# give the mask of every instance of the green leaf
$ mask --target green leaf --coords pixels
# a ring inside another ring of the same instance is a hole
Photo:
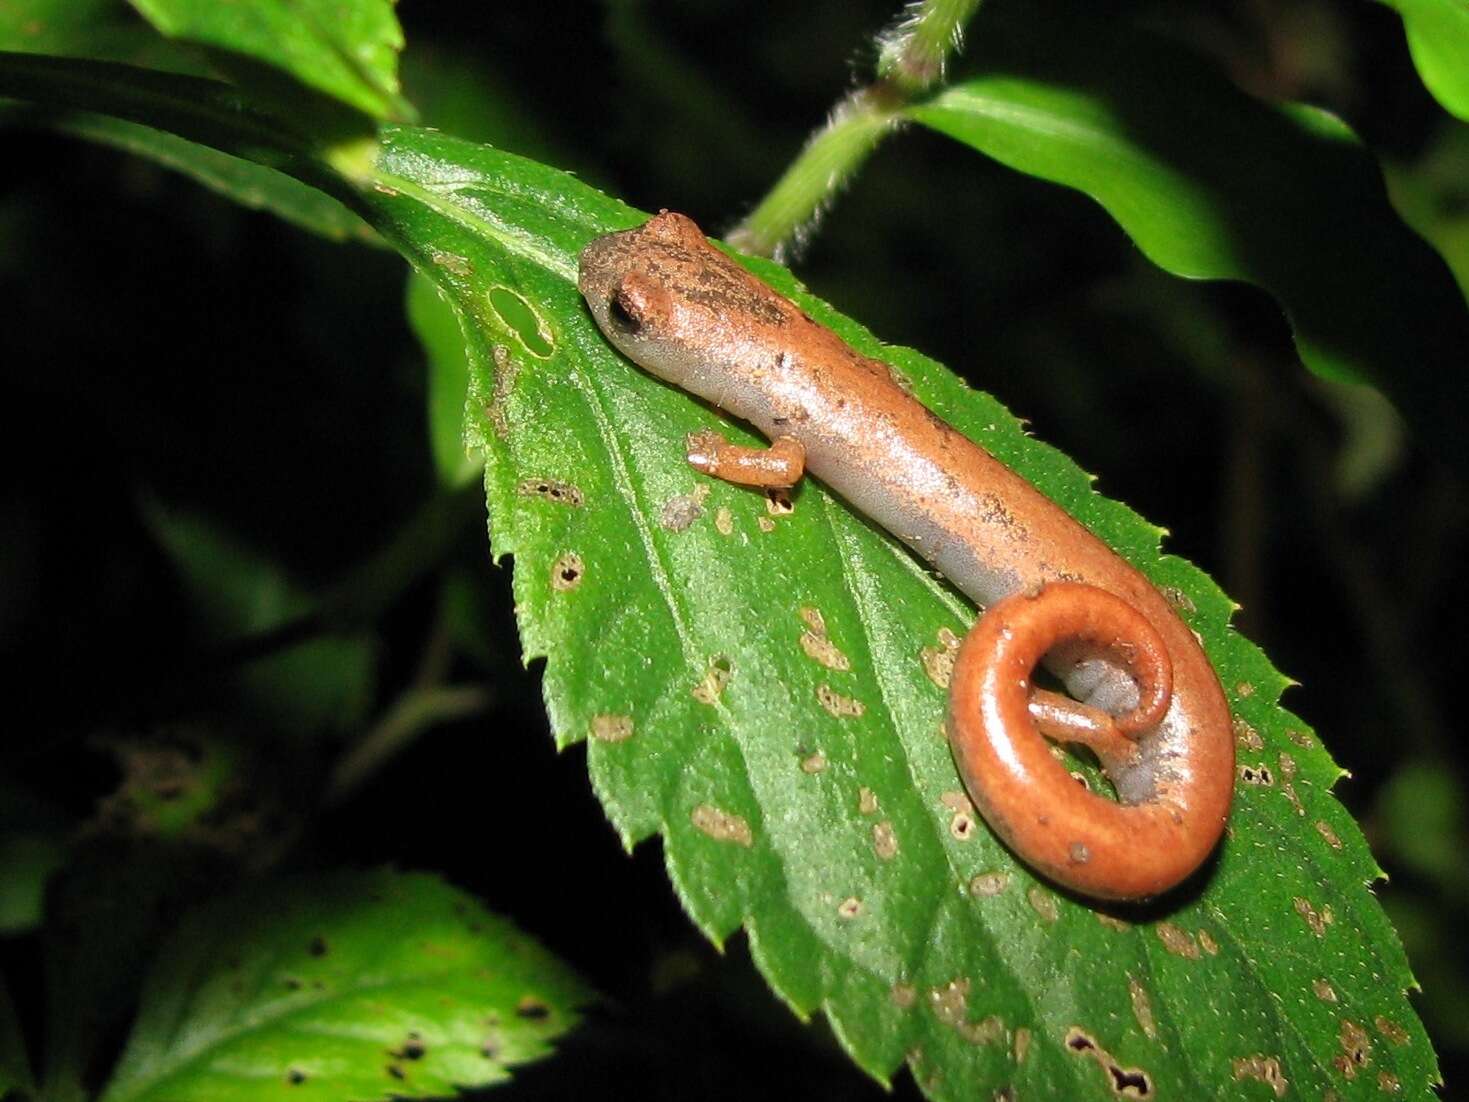
[[[12,1093],[33,1091],[33,1082],[25,1045],[25,1040],[6,984],[0,975],[0,1100],[9,1097]]]
[[[133,62],[161,68],[175,68],[170,62],[180,62],[180,53],[161,41],[121,0],[9,0],[0,7],[0,50]]]
[[[215,191],[249,208],[268,210],[294,224],[333,240],[354,239],[372,243],[376,240],[361,220],[334,198],[283,173],[148,126],[92,112],[45,111],[5,104],[0,110],[0,123],[11,125],[42,125],[141,156],[191,177]],[[0,7],[0,49],[127,62],[175,72],[204,72],[187,50],[161,39],[121,0],[15,0]]]
[[[1390,779],[1379,795],[1375,815],[1382,837],[1382,848],[1409,870],[1429,880],[1440,891],[1451,897],[1469,899],[1469,872],[1462,859],[1469,842],[1469,825],[1465,813],[1465,793],[1453,770],[1440,763],[1427,761],[1405,767]]]
[[[478,456],[469,454],[464,437],[465,409],[469,376],[469,365],[457,316],[433,284],[417,273],[410,273],[407,288],[407,315],[428,359],[428,419],[430,440],[435,466],[442,484],[451,487],[462,486],[480,474],[483,465]]]
[[[594,787],[627,845],[660,832],[673,886],[693,919],[716,942],[744,927],[756,962],[779,996],[801,1015],[821,1009],[856,1062],[882,1080],[906,1061],[932,1098],[971,1098],[1008,1089],[1021,1096],[1113,1099],[1119,1082],[1161,1097],[1268,1097],[1286,1081],[1301,1097],[1423,1095],[1438,1076],[1429,1043],[1403,992],[1413,983],[1400,944],[1366,886],[1379,872],[1354,824],[1329,793],[1341,773],[1314,736],[1277,702],[1288,680],[1227,626],[1232,604],[1195,568],[1158,550],[1160,530],[1092,491],[1089,477],[1058,452],[1026,436],[1017,418],[914,351],[886,346],[803,291],[781,267],[750,261],[753,269],[862,351],[889,361],[924,403],[1020,472],[1151,577],[1199,634],[1232,700],[1242,768],[1229,835],[1197,894],[1109,916],[1038,883],[972,816],[940,730],[945,694],[929,675],[973,612],[903,548],[810,482],[785,504],[695,475],[681,458],[684,433],[716,424],[747,440],[748,434],[619,358],[592,323],[575,288],[577,254],[594,235],[639,223],[643,215],[548,167],[420,129],[388,127],[357,197],[358,210],[446,294],[462,321],[470,360],[469,438],[483,450],[496,555],[515,555],[514,589],[526,659],[547,658],[543,691],[561,744],[585,740]],[[1335,250],[1313,259],[1334,272]]]
[[[1344,1098],[1392,1081],[1414,1096],[1436,1078],[1434,1057],[1403,992],[1413,983],[1399,943],[1366,885],[1378,873],[1358,830],[1328,791],[1341,773],[1315,738],[1277,702],[1287,680],[1227,625],[1232,605],[1203,574],[1157,549],[1159,530],[1091,491],[1089,477],[1052,449],[1026,436],[1015,417],[914,351],[884,346],[766,262],[749,265],[864,352],[889,360],[926,404],[1015,467],[1155,579],[1202,637],[1236,709],[1243,775],[1227,841],[1200,894],[1115,919],[1036,882],[972,815],[940,729],[945,694],[925,671],[942,661],[943,633],[963,631],[972,610],[905,550],[812,483],[795,493],[792,509],[693,473],[681,458],[684,433],[714,424],[745,437],[697,402],[641,373],[610,350],[585,311],[574,284],[578,251],[593,235],[639,223],[642,215],[536,163],[420,130],[389,129],[365,209],[379,230],[443,290],[464,320],[471,366],[470,435],[484,450],[495,554],[515,556],[514,596],[527,660],[545,657],[544,693],[559,742],[586,741],[594,788],[626,844],[661,833],[671,879],[688,913],[716,943],[743,926],[758,965],[779,996],[801,1015],[822,1009],[856,1062],[884,1081],[906,1060],[931,1097],[970,1099],[1009,1087],[1021,1096],[1112,1099],[1112,1076],[1134,1068],[1158,1097],[1267,1096],[1279,1075],[1305,1098],[1335,1090]],[[534,313],[536,341],[492,302],[513,295]]]
[[[1465,190],[1469,175],[1469,127],[1446,121],[1413,165],[1387,165],[1387,179],[1394,203],[1408,223],[1439,250],[1453,271],[1463,293],[1469,299],[1469,197]]]
[[[46,886],[51,876],[64,863],[67,838],[75,833],[77,825],[73,819],[29,787],[0,774],[0,936],[14,936],[30,932],[40,924]]]
[[[42,112],[26,109],[7,110],[0,105],[0,123],[41,125],[133,154],[190,177],[219,194],[248,208],[268,211],[301,228],[338,242],[351,240],[374,245],[381,244],[366,224],[335,198],[273,168],[245,160],[150,127],[90,112]]]
[[[144,511],[152,530],[173,561],[198,617],[220,643],[280,628],[317,605],[282,569],[280,564],[246,546],[207,519],[150,503]],[[350,729],[364,719],[371,705],[375,683],[375,647],[363,635],[343,636],[321,635],[260,658],[237,671],[237,687],[249,709],[287,730],[303,733]]]
[[[31,931],[39,925],[46,882],[64,860],[64,846],[60,838],[46,834],[7,832],[0,835],[0,935],[13,936]]]
[[[1453,454],[1469,412],[1469,391],[1461,385],[1465,350],[1469,345],[1469,310],[1442,259],[1401,223],[1389,204],[1377,165],[1344,124],[1323,112],[1297,105],[1275,106],[1247,97],[1196,57],[1155,38],[1079,17],[1046,18],[1044,5],[1020,20],[998,3],[982,8],[974,29],[973,75],[907,112],[912,118],[1018,170],[1081,190],[1101,204],[1153,262],[1180,277],[1245,280],[1272,292],[1291,319],[1299,355],[1311,370],[1333,380],[1369,383],[1383,390],[1438,446]]]
[[[400,95],[396,62],[404,41],[390,0],[237,0],[228,4],[212,0],[132,0],[133,6],[163,34],[172,39],[205,47],[228,72],[257,93],[289,107],[291,92],[270,79],[266,70],[229,64],[229,54],[264,66],[376,119],[410,118],[413,111]]]
[[[508,1068],[547,1055],[552,1041],[572,1027],[591,994],[565,966],[469,896],[430,876],[381,871],[303,878],[249,890],[194,911],[165,947],[145,987],[139,1018],[113,1079],[102,1095],[104,1102],[175,1102],[182,1099],[254,1102],[438,1097],[508,1078]]]
[[[1462,0],[1382,0],[1401,14],[1413,60],[1425,85],[1442,106],[1462,120],[1469,121],[1469,5]]]

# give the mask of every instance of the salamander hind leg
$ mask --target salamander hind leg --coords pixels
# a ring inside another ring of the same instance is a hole
[[[805,467],[805,450],[803,445],[792,436],[777,437],[768,448],[751,447],[734,444],[712,430],[704,430],[687,436],[686,458],[691,465],[702,472],[735,484],[770,489],[795,486],[803,476]]]

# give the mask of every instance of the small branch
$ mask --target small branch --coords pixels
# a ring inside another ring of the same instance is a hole
[[[902,102],[888,85],[879,83],[855,91],[833,111],[825,126],[811,137],[800,154],[757,207],[726,237],[729,244],[747,253],[783,258],[791,238],[800,242],[846,179],[863,163],[889,129],[897,123]]]
[[[326,786],[325,800],[328,805],[339,804],[366,780],[429,728],[476,714],[489,706],[489,691],[480,686],[437,686],[407,691],[385,712],[363,738],[335,766]]]
[[[920,0],[910,4],[900,19],[878,38],[879,56],[877,71],[880,78],[890,82],[910,97],[943,80],[947,56],[962,49],[963,27],[979,5],[980,0]]]
[[[902,121],[904,110],[913,99],[942,79],[946,57],[961,44],[963,24],[978,6],[979,0],[921,0],[909,5],[900,21],[878,37],[878,80],[851,93],[834,108],[824,126],[813,134],[799,155],[755,209],[725,236],[729,243],[747,253],[783,258],[793,242],[800,245],[835,195],[890,131]]]
[[[315,608],[263,631],[239,637],[201,655],[198,663],[205,669],[243,664],[281,651],[322,634],[351,632],[369,623],[421,577],[438,566],[473,520],[481,516],[482,489],[477,482],[439,494],[427,500],[383,547],[348,572],[326,592]]]

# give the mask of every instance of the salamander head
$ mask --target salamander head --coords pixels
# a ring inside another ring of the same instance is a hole
[[[638,228],[602,236],[589,243],[580,255],[578,286],[604,336],[627,357],[667,381],[702,394],[704,377],[717,368],[713,360],[728,361],[730,350],[748,338],[757,326],[779,328],[800,312],[708,242],[697,225],[684,215],[665,210]]]
[[[666,373],[663,367],[670,342],[676,342],[679,330],[677,289],[702,262],[701,250],[709,248],[695,222],[680,214],[664,211],[636,229],[605,235],[590,242],[580,255],[578,285],[597,324],[609,341],[629,358],[675,383],[681,380]]]

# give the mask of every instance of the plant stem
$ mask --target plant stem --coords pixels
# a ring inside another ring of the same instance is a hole
[[[325,799],[328,804],[338,804],[425,730],[438,724],[470,716],[485,709],[489,702],[489,692],[480,685],[462,686],[433,686],[409,691],[400,696],[367,733],[336,765],[327,784]]]
[[[942,79],[946,57],[961,44],[963,25],[978,6],[980,0],[921,0],[909,6],[896,24],[878,37],[878,80],[845,96],[756,208],[726,236],[729,243],[745,252],[783,258],[793,243],[799,244],[842,185],[849,179],[883,139],[901,121],[907,104]]]
[[[859,167],[897,120],[902,101],[894,95],[891,86],[880,82],[855,91],[834,109],[825,126],[817,131],[761,203],[727,237],[728,243],[744,252],[782,258],[791,239],[799,240],[845,180]]]
[[[482,518],[482,487],[476,482],[463,487],[442,491],[425,501],[385,545],[350,570],[324,594],[316,608],[270,628],[230,641],[200,657],[206,667],[239,665],[270,655],[322,634],[351,632],[370,622],[422,576],[438,566],[476,517]]]
[[[880,78],[890,81],[911,97],[943,79],[946,59],[950,53],[962,47],[963,27],[979,5],[980,0],[925,0],[910,5],[901,19],[878,39],[880,49],[877,70]]]

